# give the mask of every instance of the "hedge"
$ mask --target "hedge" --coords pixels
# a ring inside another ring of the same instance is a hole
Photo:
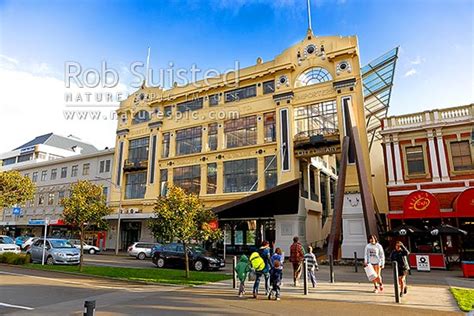
[[[29,263],[29,255],[23,254],[17,254],[10,252],[6,252],[2,254],[0,254],[0,263],[4,263],[14,265],[23,265]]]

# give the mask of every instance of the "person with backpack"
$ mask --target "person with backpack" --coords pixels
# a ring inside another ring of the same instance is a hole
[[[260,279],[263,275],[265,282],[265,295],[268,295],[269,291],[269,283],[271,263],[270,251],[269,242],[267,241],[263,241],[261,246],[257,252],[252,253],[250,258],[252,265],[255,269],[256,275],[256,279],[253,288],[253,298],[257,298],[258,294],[258,290],[260,282]],[[254,262],[259,263],[259,269],[255,268]],[[257,258],[259,257],[263,263],[263,268],[260,260]]]
[[[398,280],[399,284],[400,296],[401,297],[405,294],[407,294],[406,277],[410,269],[408,261],[408,256],[410,253],[401,241],[396,241],[395,248],[390,257],[392,262],[396,262],[398,267]]]
[[[374,293],[382,292],[384,289],[382,281],[382,277],[381,273],[385,263],[385,256],[383,247],[378,242],[377,236],[371,235],[369,237],[369,242],[366,246],[364,252],[364,266],[372,265],[373,268],[376,274],[376,278],[373,279],[374,289]]]
[[[236,266],[235,270],[237,274],[238,278],[240,282],[238,296],[242,298],[245,293],[245,281],[249,272],[250,272],[251,268],[248,257],[246,255],[242,255],[239,260],[239,261]]]
[[[316,282],[317,284],[315,273],[316,270],[318,270],[318,266],[317,259],[314,253],[313,254],[313,250],[312,246],[308,246],[308,251],[304,256],[304,260],[306,260],[307,264],[307,269],[308,279],[311,281],[313,288],[316,287]]]
[[[304,251],[303,247],[299,241],[299,237],[295,236],[293,239],[293,243],[290,247],[290,257],[289,259],[292,264],[293,268],[293,276],[294,286],[297,286],[298,284],[299,279],[301,275],[302,265],[304,258]]]

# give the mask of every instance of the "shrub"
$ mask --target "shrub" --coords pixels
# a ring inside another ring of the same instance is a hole
[[[9,252],[5,252],[7,253],[0,254],[0,263],[4,263],[14,265],[23,265],[29,262],[29,255],[23,254],[17,254]]]

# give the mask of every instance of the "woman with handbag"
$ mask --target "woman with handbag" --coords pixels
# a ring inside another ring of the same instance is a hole
[[[395,245],[395,250],[391,254],[391,258],[392,262],[396,262],[398,267],[398,279],[400,290],[400,298],[405,294],[407,294],[406,277],[410,269],[408,262],[408,258],[409,252],[406,248],[401,241],[397,241]]]
[[[383,286],[381,273],[385,263],[385,256],[383,248],[378,242],[377,237],[372,234],[369,238],[369,242],[365,248],[364,253],[364,266],[366,267],[370,264],[373,268],[376,274],[376,276],[372,281],[374,285],[374,293],[378,293],[379,291],[383,291]]]

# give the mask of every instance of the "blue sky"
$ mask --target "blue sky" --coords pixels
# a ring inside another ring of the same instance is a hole
[[[73,1],[14,1],[0,0],[0,69],[4,74],[3,78],[15,78],[15,85],[28,90],[28,84],[38,87],[45,83],[45,89],[54,94],[53,88],[46,85],[47,80],[63,81],[64,61],[79,61],[85,67],[99,67],[103,59],[112,67],[119,69],[137,60],[145,61],[147,46],[151,47],[151,66],[155,69],[166,67],[171,60],[176,68],[189,67],[194,63],[203,69],[215,68],[222,70],[232,67],[237,59],[243,67],[254,64],[257,57],[269,60],[304,37],[307,28],[306,15],[306,0],[232,0],[108,1],[77,0]],[[380,0],[365,1],[347,0],[312,0],[312,17],[314,33],[318,35],[358,35],[362,65],[396,46],[401,46],[390,113],[395,114],[414,112],[432,108],[454,106],[474,102],[474,38],[473,27],[474,15],[473,0],[400,0],[396,1]],[[0,142],[0,153],[38,134],[53,131],[63,135],[72,133],[100,146],[113,146],[114,136],[114,124],[101,125],[104,137],[87,133],[99,123],[63,124],[58,116],[42,117],[42,124],[27,123],[27,127],[18,131],[18,135]],[[0,135],[5,135],[11,127],[11,116],[27,115],[35,100],[24,100],[19,96],[0,97]],[[62,110],[48,107],[48,94],[43,92],[41,108],[42,113]],[[13,94],[13,82],[7,82],[8,91]],[[24,108],[21,112],[15,112],[18,107]],[[42,80],[36,85],[34,79]]]

